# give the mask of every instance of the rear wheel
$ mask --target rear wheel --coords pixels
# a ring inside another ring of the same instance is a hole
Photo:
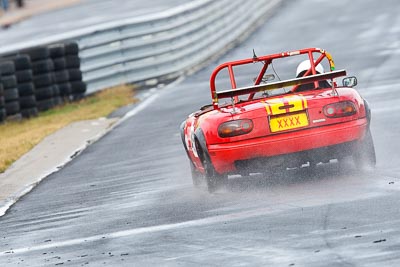
[[[374,168],[376,164],[376,158],[373,140],[372,137],[370,130],[368,129],[366,133],[364,138],[358,142],[356,150],[353,155],[353,158],[356,168],[361,170]]]
[[[207,188],[210,193],[211,193],[218,189],[221,185],[225,184],[227,180],[227,176],[226,175],[222,175],[216,172],[207,153],[203,151],[202,156],[202,161],[205,172],[205,176]]]

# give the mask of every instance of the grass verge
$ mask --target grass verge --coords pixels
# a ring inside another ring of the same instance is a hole
[[[133,86],[125,85],[104,90],[88,97],[77,102],[69,103],[63,105],[42,113],[37,117],[17,122],[6,122],[0,126],[0,173],[5,171],[12,163],[26,153],[47,136],[56,131],[75,121],[94,119],[107,116],[113,111],[118,108],[136,102],[133,96]]]

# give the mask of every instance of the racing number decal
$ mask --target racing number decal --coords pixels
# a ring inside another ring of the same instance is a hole
[[[301,95],[293,95],[295,96],[291,96],[280,98],[273,99],[263,102],[265,103],[265,107],[268,115],[276,115],[299,111],[304,110],[307,108],[307,102],[306,98]]]

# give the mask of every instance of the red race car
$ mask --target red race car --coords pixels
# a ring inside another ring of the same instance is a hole
[[[229,62],[220,65],[213,72],[210,79],[212,103],[189,115],[181,126],[182,141],[190,161],[193,182],[196,187],[205,179],[208,190],[212,192],[228,179],[228,175],[237,174],[244,176],[254,173],[262,173],[281,168],[312,167],[321,162],[326,163],[333,159],[342,160],[351,156],[356,166],[360,168],[365,166],[374,167],[376,162],[373,142],[370,130],[371,113],[367,103],[353,87],[358,83],[356,77],[345,77],[342,81],[342,86],[337,86],[336,77],[346,76],[346,70],[336,70],[331,55],[323,49],[315,48],[309,48],[300,50],[257,57],[254,53],[252,58]],[[217,83],[224,90],[217,90]],[[256,76],[250,76],[254,72]]]

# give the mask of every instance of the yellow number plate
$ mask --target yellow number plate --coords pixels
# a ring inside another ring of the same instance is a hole
[[[270,126],[271,132],[276,132],[293,129],[304,127],[309,125],[307,114],[304,112],[300,112],[302,113],[298,113],[291,115],[272,116],[270,119]]]

